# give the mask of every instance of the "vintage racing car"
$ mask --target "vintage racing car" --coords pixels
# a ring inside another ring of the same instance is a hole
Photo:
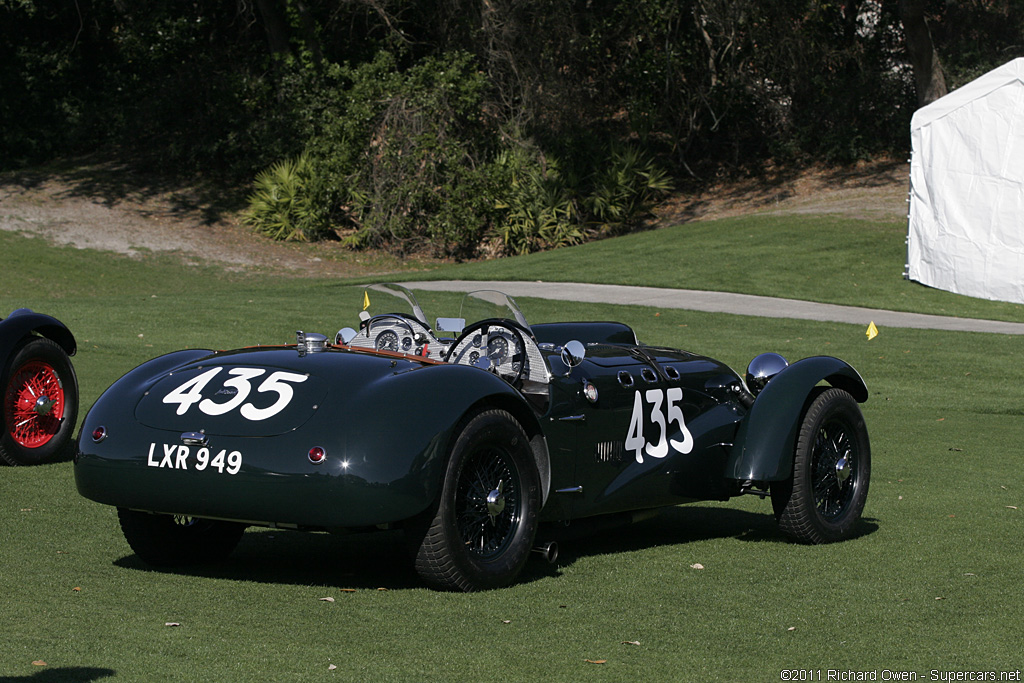
[[[299,331],[295,344],[223,351],[183,350],[155,358],[124,375],[99,398],[84,421],[75,462],[76,487],[86,498],[117,507],[122,532],[139,558],[156,566],[220,559],[233,550],[247,525],[327,531],[403,528],[417,572],[428,585],[444,589],[475,590],[507,585],[519,574],[534,548],[551,558],[556,551],[544,536],[547,527],[699,500],[723,500],[746,493],[770,498],[781,530],[800,542],[821,543],[853,536],[868,493],[870,466],[869,438],[858,403],[869,397],[864,381],[850,365],[834,357],[811,357],[791,364],[772,352],[754,358],[743,378],[721,362],[685,351],[640,344],[628,325],[606,322],[529,324],[513,300],[494,290],[467,294],[458,318],[438,318],[432,326],[410,291],[394,284],[368,287],[358,328],[344,328],[333,338]]]
[[[10,465],[29,465],[52,461],[69,454],[77,416],[78,402],[77,379],[69,357],[76,353],[76,340],[66,326],[53,317],[22,308],[14,311],[6,318],[0,318],[0,386],[3,402],[0,412],[0,461]]]

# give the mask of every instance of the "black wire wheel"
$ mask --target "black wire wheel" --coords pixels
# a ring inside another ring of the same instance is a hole
[[[858,405],[850,394],[840,389],[830,388],[819,391],[805,412],[800,428],[795,449],[793,474],[789,480],[771,484],[773,507],[781,529],[797,541],[816,544],[842,540],[851,536],[862,513],[868,492],[870,473],[870,446],[866,426]]]
[[[510,584],[521,571],[529,556],[536,532],[540,503],[539,478],[528,438],[518,422],[505,410],[491,410],[480,413],[466,422],[454,440],[441,495],[425,530],[417,533],[413,524],[409,529],[415,556],[415,568],[423,580],[431,586],[446,590],[476,591],[500,587]]]
[[[241,538],[245,529],[243,524],[178,515],[155,514],[118,508],[118,517],[123,534],[129,545],[139,558],[148,564],[160,567],[169,567],[212,562],[224,559],[234,550]]]

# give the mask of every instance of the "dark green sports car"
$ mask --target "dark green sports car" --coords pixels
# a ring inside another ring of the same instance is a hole
[[[156,566],[206,561],[227,556],[250,525],[317,531],[403,528],[420,577],[434,588],[484,590],[513,582],[535,549],[553,559],[557,551],[546,529],[575,525],[698,500],[723,500],[746,493],[770,498],[781,530],[799,542],[823,543],[853,536],[867,496],[870,468],[869,438],[859,406],[869,396],[862,378],[849,364],[832,357],[811,357],[789,365],[779,354],[765,353],[752,360],[744,379],[721,362],[685,351],[640,344],[628,325],[609,322],[529,324],[514,301],[498,291],[468,293],[457,317],[437,318],[433,327],[410,291],[397,285],[369,286],[357,328],[344,328],[333,338],[299,331],[295,344],[223,351],[187,350],[161,356],[130,371],[101,396],[84,420],[74,467],[78,490],[92,500],[117,507],[122,531],[138,557]]]

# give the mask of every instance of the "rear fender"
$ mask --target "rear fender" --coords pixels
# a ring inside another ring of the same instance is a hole
[[[868,397],[866,384],[854,368],[842,360],[833,357],[817,356],[795,362],[769,381],[740,425],[725,470],[726,478],[742,481],[778,481],[788,479],[792,471],[795,445],[801,419],[812,391],[818,383],[824,381],[851,394],[859,402],[864,403]]]
[[[338,415],[338,421],[363,427],[346,435],[346,455],[355,471],[364,470],[370,483],[401,488],[409,501],[416,500],[417,510],[405,510],[401,516],[410,516],[427,508],[440,494],[447,465],[447,456],[452,439],[465,416],[478,410],[497,407],[506,409],[516,417],[532,440],[542,475],[547,471],[546,449],[533,438],[539,434],[539,428],[525,400],[505,382],[493,374],[472,367],[457,365],[429,365],[392,376],[361,389],[355,400],[342,402],[347,415]]]
[[[6,359],[18,342],[25,337],[35,333],[52,340],[62,347],[69,356],[75,355],[77,346],[74,336],[65,325],[55,318],[23,308],[15,310],[10,316],[0,321],[0,359]]]

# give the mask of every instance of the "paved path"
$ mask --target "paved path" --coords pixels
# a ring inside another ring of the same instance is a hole
[[[404,283],[410,289],[441,291],[471,291],[479,289],[496,289],[515,297],[528,297],[579,302],[620,304],[728,313],[743,315],[839,322],[866,326],[872,321],[879,327],[896,327],[1024,335],[1024,323],[1016,323],[900,312],[731,293],[630,286],[526,281],[425,281]]]

